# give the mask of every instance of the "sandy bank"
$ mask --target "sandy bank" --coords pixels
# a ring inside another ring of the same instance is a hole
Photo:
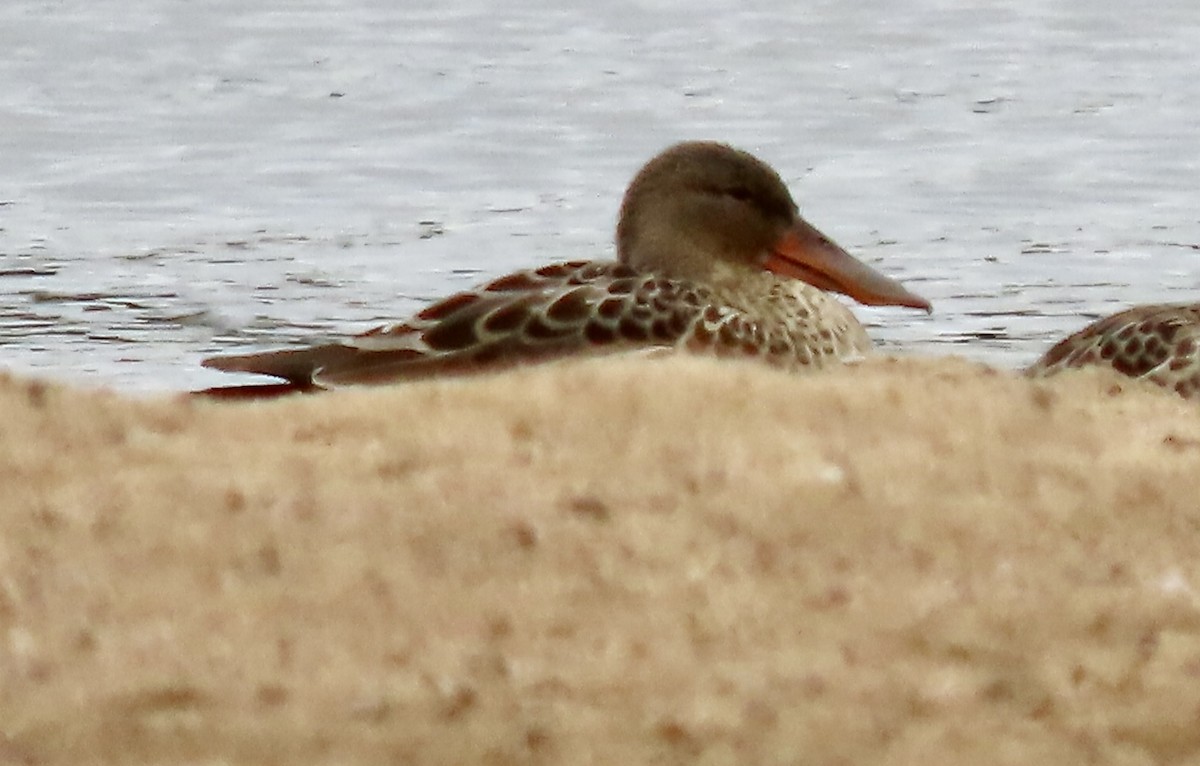
[[[132,762],[337,763],[759,763],[1184,764],[1200,756],[1200,412],[1182,400],[1093,372],[1036,384],[958,361],[886,360],[800,378],[747,364],[674,359],[568,364],[494,377],[240,405],[174,400],[137,401],[16,379],[0,379],[0,525],[0,762],[77,763],[94,758]]]

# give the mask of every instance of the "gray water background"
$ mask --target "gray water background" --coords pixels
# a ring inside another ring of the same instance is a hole
[[[933,316],[893,308],[855,309],[882,346],[892,352],[962,355],[1006,367],[1027,365],[1054,340],[1101,315],[1135,303],[1196,300],[1200,254],[1200,5],[1191,0],[1132,5],[1101,0],[774,2],[450,2],[435,6],[380,0],[140,0],[6,0],[0,7],[0,369],[141,393],[237,381],[198,366],[204,355],[326,340],[405,316],[428,300],[512,269],[565,259],[610,257],[615,211],[628,178],[656,151],[682,138],[715,138],[749,149],[780,169],[809,220],[850,250],[934,301]]]

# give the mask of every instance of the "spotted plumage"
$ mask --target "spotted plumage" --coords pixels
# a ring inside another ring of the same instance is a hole
[[[1068,369],[1092,366],[1110,367],[1123,375],[1152,382],[1174,391],[1185,398],[1200,398],[1200,304],[1161,304],[1135,307],[1101,319],[1059,342],[1026,372],[1032,377],[1045,377]]]

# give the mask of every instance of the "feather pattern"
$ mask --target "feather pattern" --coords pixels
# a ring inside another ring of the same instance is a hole
[[[1059,342],[1026,372],[1032,377],[1045,377],[1068,369],[1095,366],[1109,367],[1132,378],[1146,380],[1173,390],[1185,398],[1200,398],[1200,304],[1159,304],[1135,307],[1099,320]]]
[[[626,352],[656,347],[722,356],[762,357],[780,366],[819,365],[864,354],[871,344],[847,310],[831,298],[822,311],[836,315],[841,308],[842,321],[809,326],[803,321],[818,310],[801,292],[775,288],[763,298],[780,315],[777,322],[765,321],[724,303],[718,289],[641,273],[619,262],[574,261],[509,274],[471,291],[459,293],[434,303],[406,321],[378,327],[340,343],[307,349],[211,358],[203,364],[215,369],[272,375],[302,386],[330,387],[494,369],[577,354],[583,348],[595,354]]]

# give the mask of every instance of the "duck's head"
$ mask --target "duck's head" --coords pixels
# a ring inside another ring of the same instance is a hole
[[[841,292],[867,305],[898,305],[930,310],[929,302],[906,289],[898,282],[861,263],[803,219],[785,184],[771,167],[746,152],[715,142],[684,142],[667,149],[645,165],[631,182],[622,203],[617,232],[617,257],[634,269],[714,285],[735,283],[749,273],[765,270],[780,276],[798,279],[824,290]]]

